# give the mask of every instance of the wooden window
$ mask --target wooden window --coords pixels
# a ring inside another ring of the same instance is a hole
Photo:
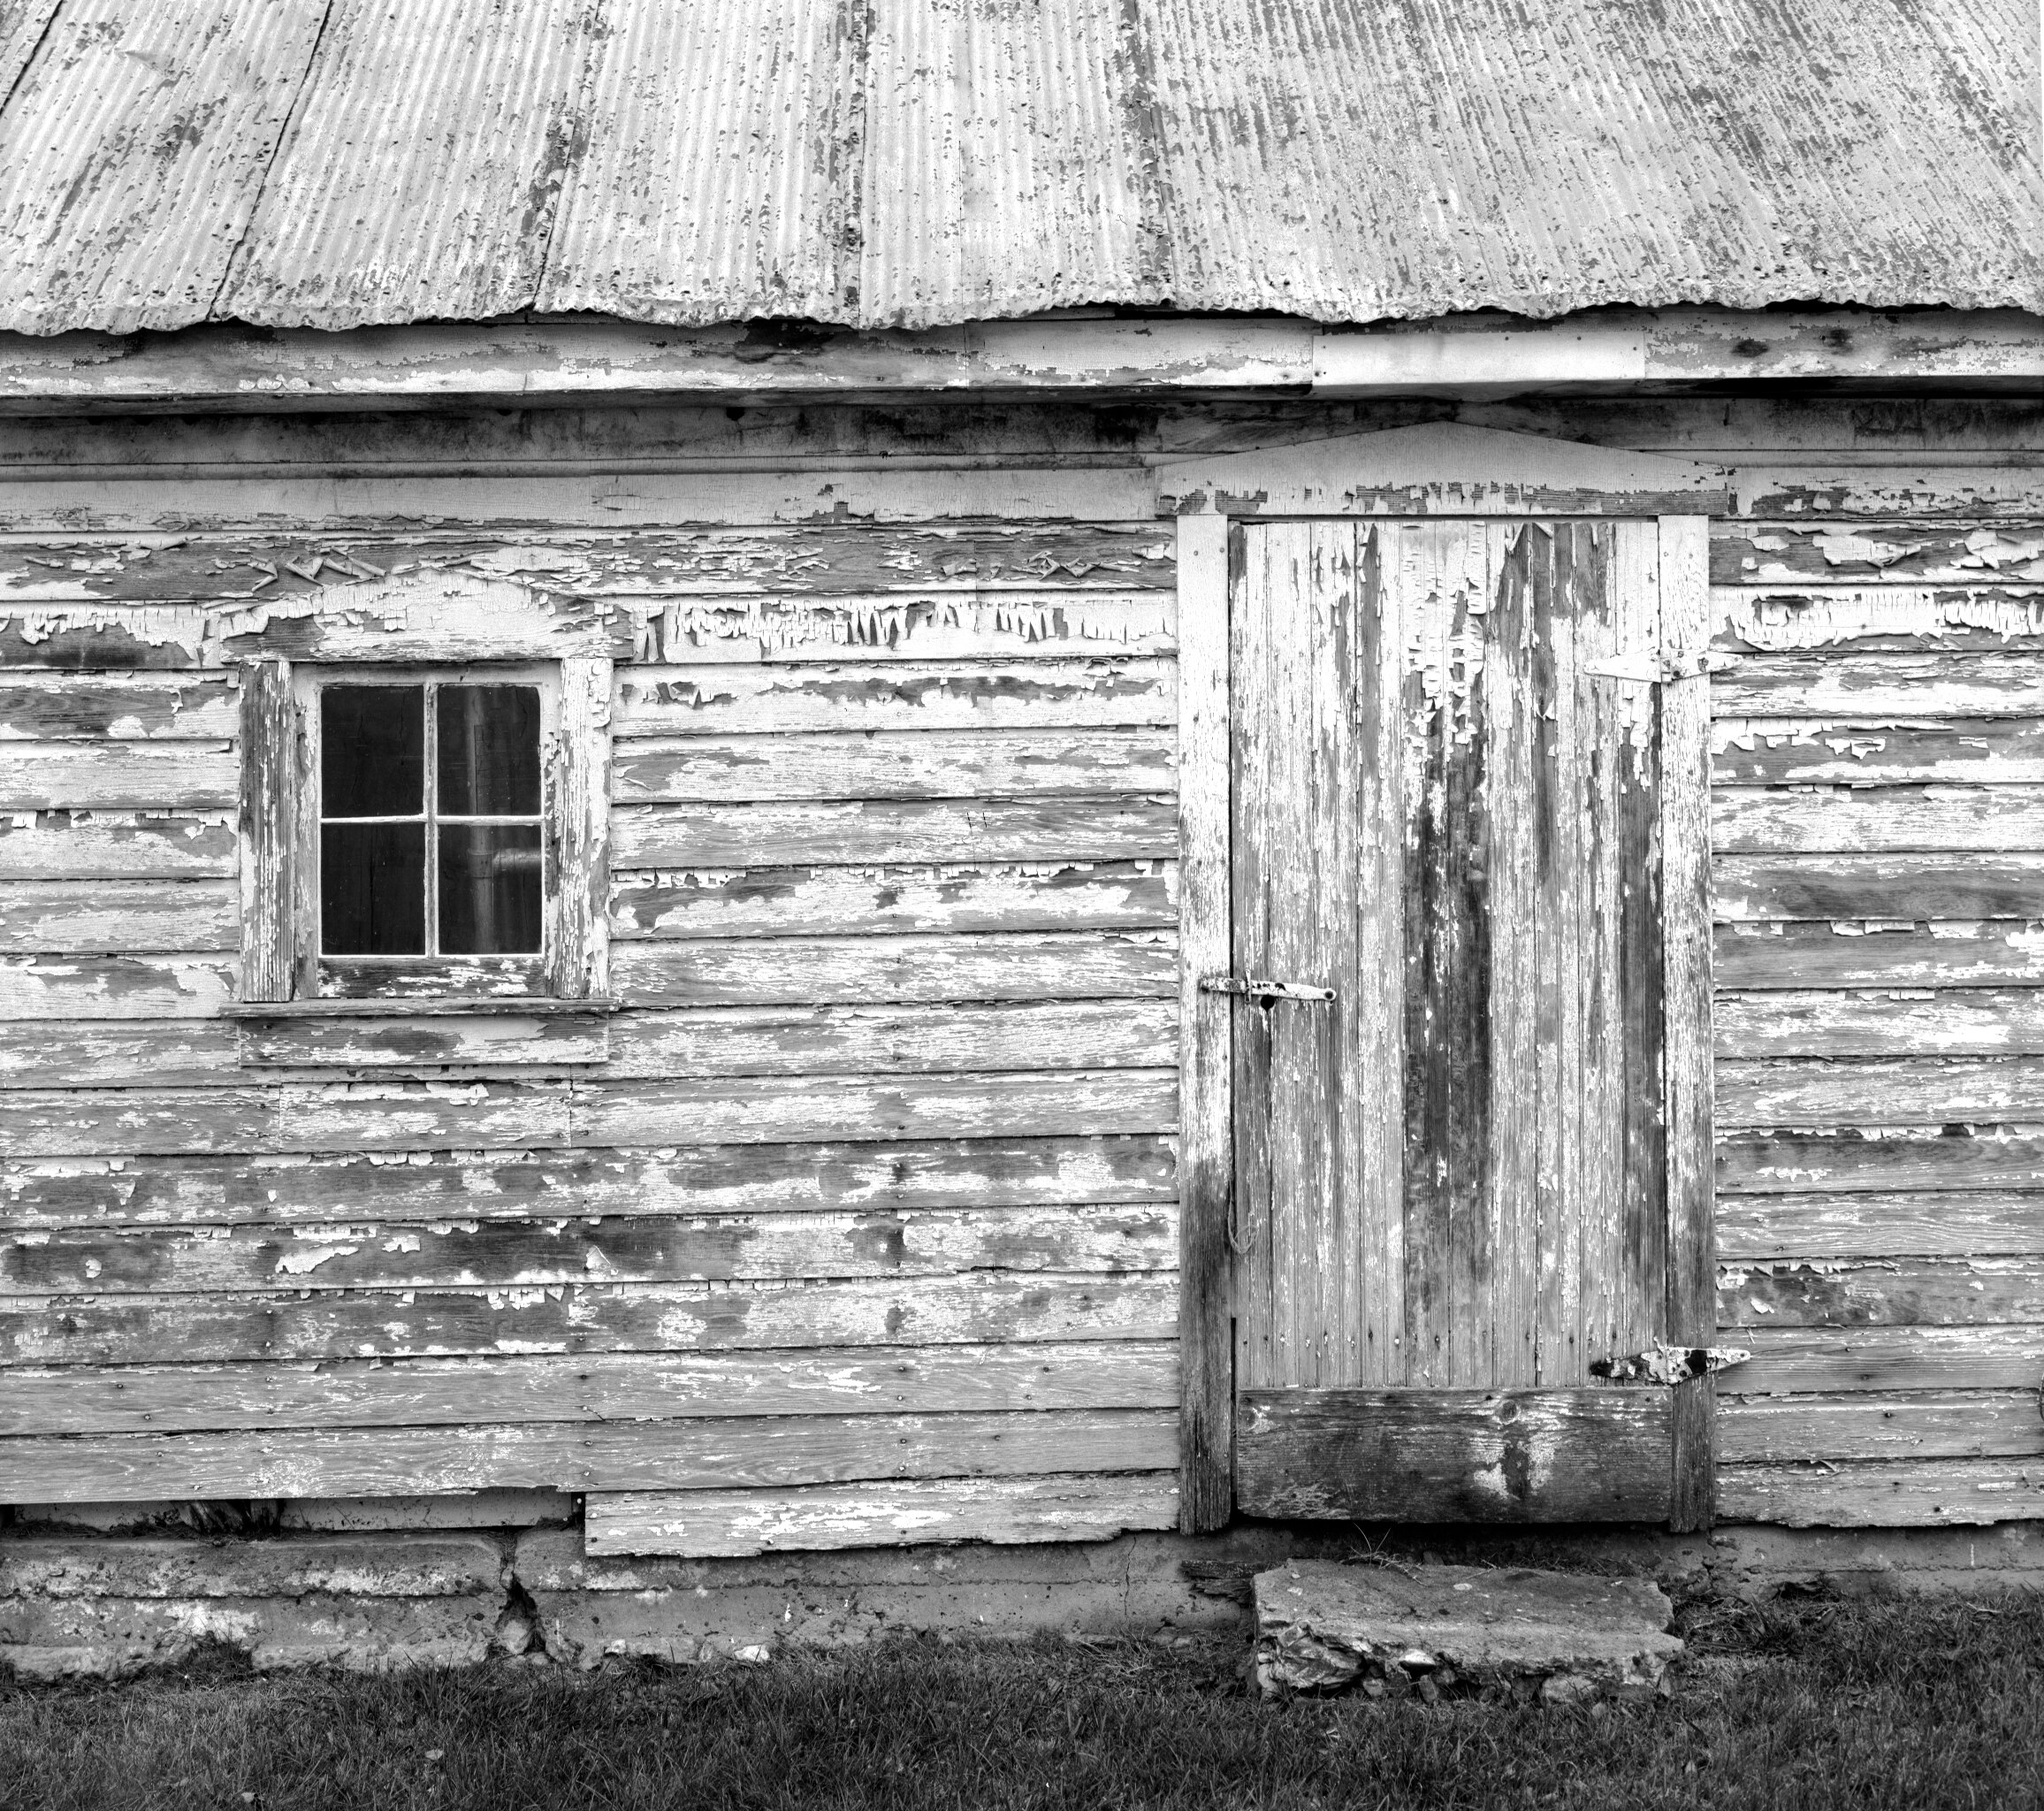
[[[602,1005],[605,987],[609,661],[573,658],[558,661],[436,668],[256,661],[243,675],[243,1003],[302,1012],[380,1001],[413,1010],[529,1011],[546,1002],[588,1011]]]

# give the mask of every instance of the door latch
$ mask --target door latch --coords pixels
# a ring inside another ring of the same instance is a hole
[[[1653,1384],[1671,1387],[1749,1362],[1752,1354],[1747,1349],[1732,1348],[1682,1348],[1659,1345],[1636,1355],[1596,1361],[1589,1367],[1592,1376],[1605,1381]]]
[[[1320,1003],[1332,1002],[1336,997],[1334,989],[1267,979],[1245,979],[1229,975],[1211,975],[1201,978],[1198,985],[1201,992],[1250,997],[1255,999],[1285,999]]]
[[[1667,657],[1644,653],[1583,661],[1577,670],[1583,676],[1639,684],[1666,684],[1709,676],[1737,664],[1733,659],[1707,652]]]

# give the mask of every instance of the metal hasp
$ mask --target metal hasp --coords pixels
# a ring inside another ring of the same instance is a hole
[[[1646,653],[1582,661],[1578,669],[1583,676],[1642,684],[1666,684],[1706,677],[1734,666],[1734,658],[1705,653],[1665,658]]]
[[[1336,998],[1334,989],[1264,979],[1244,979],[1228,975],[1212,975],[1201,978],[1198,985],[1201,992],[1243,997],[1258,999],[1285,999],[1329,1004]]]
[[[1748,1362],[1751,1352],[1739,1349],[1657,1347],[1630,1356],[1596,1361],[1589,1366],[1591,1376],[1609,1381],[1657,1384],[1671,1387]]]

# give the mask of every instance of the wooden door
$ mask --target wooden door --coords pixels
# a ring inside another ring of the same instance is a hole
[[[1674,837],[1680,892],[1693,893],[1706,832],[1700,764],[1689,758],[1702,686],[1668,679],[1662,605],[1663,527],[1652,520],[1345,520],[1258,522],[1235,527],[1231,559],[1232,978],[1237,985],[1289,984],[1297,991],[1232,996],[1237,1502],[1249,1514],[1419,1520],[1679,1519],[1674,1392],[1603,1382],[1598,1366],[1695,1335],[1670,1266],[1690,1187],[1671,1189],[1670,1057],[1694,1064],[1697,1027],[1669,1013],[1692,1014],[1701,955],[1687,917],[1672,970],[1663,890]],[[1674,1157],[1686,1176],[1708,1157],[1685,1143]],[[1675,1136],[1693,1142],[1696,1116],[1680,1103]],[[1673,723],[1681,752],[1672,774],[1663,748]]]

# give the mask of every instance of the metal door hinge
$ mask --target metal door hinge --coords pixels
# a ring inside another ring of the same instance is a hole
[[[1606,1381],[1655,1384],[1671,1387],[1748,1362],[1752,1355],[1749,1350],[1735,1349],[1669,1347],[1657,1344],[1654,1348],[1632,1356],[1596,1361],[1589,1367],[1592,1376]]]
[[[1588,676],[1607,678],[1625,683],[1650,684],[1667,684],[1703,677],[1728,669],[1735,663],[1730,657],[1702,653],[1666,658],[1644,653],[1583,662],[1577,670]]]
[[[1200,991],[1262,999],[1285,999],[1323,1003],[1334,1001],[1336,995],[1334,989],[1265,979],[1244,979],[1228,975],[1202,976],[1198,984]]]

